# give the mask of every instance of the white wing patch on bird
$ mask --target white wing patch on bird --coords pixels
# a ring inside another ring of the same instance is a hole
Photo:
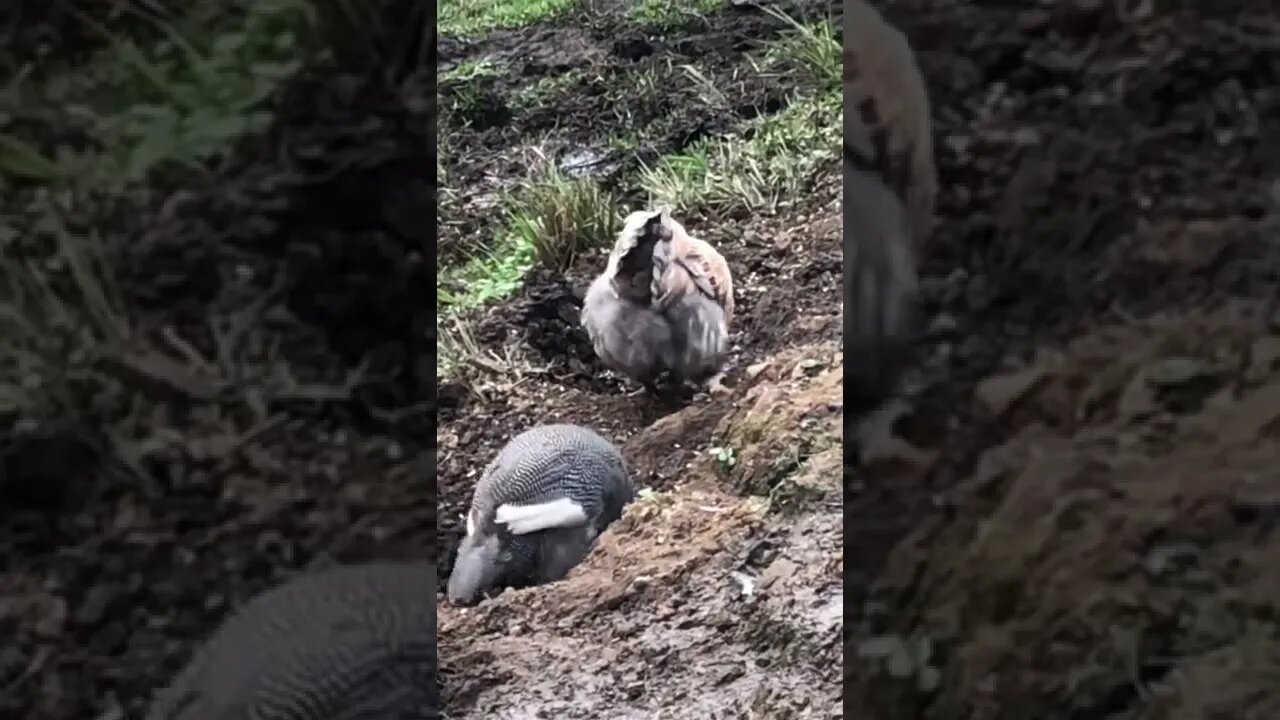
[[[588,519],[584,507],[570,498],[560,498],[549,502],[523,506],[506,504],[497,507],[495,514],[495,523],[506,525],[511,533],[521,535],[552,528],[576,527],[584,525]]]

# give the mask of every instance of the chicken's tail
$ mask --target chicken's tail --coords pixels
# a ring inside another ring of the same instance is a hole
[[[915,259],[918,245],[931,228],[937,185],[932,144],[930,111],[925,85],[912,51],[902,33],[890,26],[866,0],[851,0],[845,4],[844,75],[844,141],[845,301],[846,374],[852,391],[864,401],[876,402],[892,389],[905,362],[917,319],[917,281]]]

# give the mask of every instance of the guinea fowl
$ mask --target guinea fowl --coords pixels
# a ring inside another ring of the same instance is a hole
[[[846,264],[845,359],[847,387],[857,403],[876,404],[893,391],[905,363],[918,319],[918,282],[915,263],[919,246],[932,227],[937,181],[932,145],[930,107],[923,79],[907,39],[864,0],[848,0],[844,14],[844,223]]]
[[[382,562],[336,567],[302,576],[255,597],[228,618],[169,685],[158,694],[145,720],[373,720],[438,718],[435,591],[437,574],[433,563]]]
[[[448,596],[452,604],[463,606],[475,604],[487,594],[502,588],[539,585],[559,580],[586,557],[605,528],[618,519],[635,494],[621,454],[611,442],[588,428],[567,424],[548,424],[533,427],[513,437],[487,466],[477,484],[466,519],[467,533],[460,545],[448,586]]]
[[[603,273],[594,280],[585,296],[580,320],[604,366],[640,382],[648,391],[655,391],[657,379],[665,372],[680,382],[704,384],[711,393],[726,392],[722,382],[734,305],[731,273],[723,256],[707,242],[692,236],[665,209],[632,212],[626,219]]]

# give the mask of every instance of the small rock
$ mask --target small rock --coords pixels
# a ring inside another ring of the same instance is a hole
[[[825,364],[818,360],[814,359],[807,359],[799,361],[792,372],[792,378],[797,379],[804,376],[813,376],[817,374],[825,368]]]
[[[1158,577],[1163,575],[1180,566],[1184,566],[1195,559],[1198,555],[1198,551],[1195,546],[1187,544],[1157,546],[1151,550],[1146,559],[1145,568],[1150,575]]]
[[[1259,382],[1265,380],[1275,368],[1277,362],[1280,358],[1280,337],[1274,336],[1267,336],[1259,339],[1253,343],[1250,353],[1250,363],[1245,372],[1245,379],[1251,382]]]
[[[858,649],[859,657],[871,659],[879,659],[888,657],[903,645],[901,638],[894,635],[887,635],[868,639],[859,644]]]
[[[1024,147],[1032,147],[1040,145],[1042,141],[1041,133],[1035,128],[1029,127],[1021,127],[1014,131],[1012,137],[1014,144]]]
[[[767,588],[771,587],[774,583],[787,580],[794,576],[798,569],[796,564],[784,558],[778,558],[765,569],[761,574],[760,580],[763,587]]]
[[[920,691],[925,694],[930,694],[936,691],[940,685],[941,681],[941,673],[938,669],[931,666],[927,666],[920,669],[917,679],[917,686]]]
[[[74,617],[76,624],[87,627],[94,627],[100,624],[105,617],[115,593],[114,588],[103,585],[97,585],[90,589]]]
[[[34,627],[36,634],[45,638],[54,638],[63,636],[68,614],[66,603],[63,599],[56,597],[48,597],[46,602],[41,603],[43,612],[41,617]]]
[[[1044,368],[1034,367],[1016,373],[990,378],[979,384],[975,390],[975,395],[978,401],[986,411],[997,417],[1001,417],[1015,404],[1038,387],[1050,376]]]
[[[1167,387],[1185,384],[1205,374],[1207,369],[1201,361],[1195,358],[1179,356],[1174,356],[1159,360],[1147,366],[1144,373],[1147,381],[1154,385]]]
[[[907,678],[914,674],[915,668],[912,658],[908,649],[904,644],[900,644],[889,654],[886,664],[886,668],[890,676],[896,679],[902,680]]]

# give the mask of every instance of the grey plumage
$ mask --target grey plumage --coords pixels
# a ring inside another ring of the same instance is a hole
[[[609,368],[650,386],[664,370],[683,381],[702,382],[714,377],[713,389],[719,389],[718,378],[728,347],[728,335],[733,311],[732,278],[724,258],[706,242],[692,236],[665,211],[638,211],[628,216],[604,272],[593,281],[584,299],[581,321],[599,358]]]
[[[622,514],[624,506],[635,497],[625,463],[617,447],[594,431],[576,425],[554,424],[533,427],[510,440],[486,467],[475,488],[467,519],[468,533],[460,545],[448,586],[449,601],[458,605],[475,604],[484,594],[501,588],[537,585],[560,580],[591,551],[599,534]]]
[[[170,686],[158,693],[146,720],[425,720],[438,717],[435,599],[436,567],[429,563],[378,563],[340,567],[307,575],[259,595],[230,617],[212,636]]]
[[[912,335],[919,321],[916,252],[931,229],[938,184],[932,146],[930,109],[925,83],[907,40],[865,0],[845,2],[844,73],[844,194],[846,298],[845,323],[847,388],[857,404],[876,403],[892,391],[909,354]]]

